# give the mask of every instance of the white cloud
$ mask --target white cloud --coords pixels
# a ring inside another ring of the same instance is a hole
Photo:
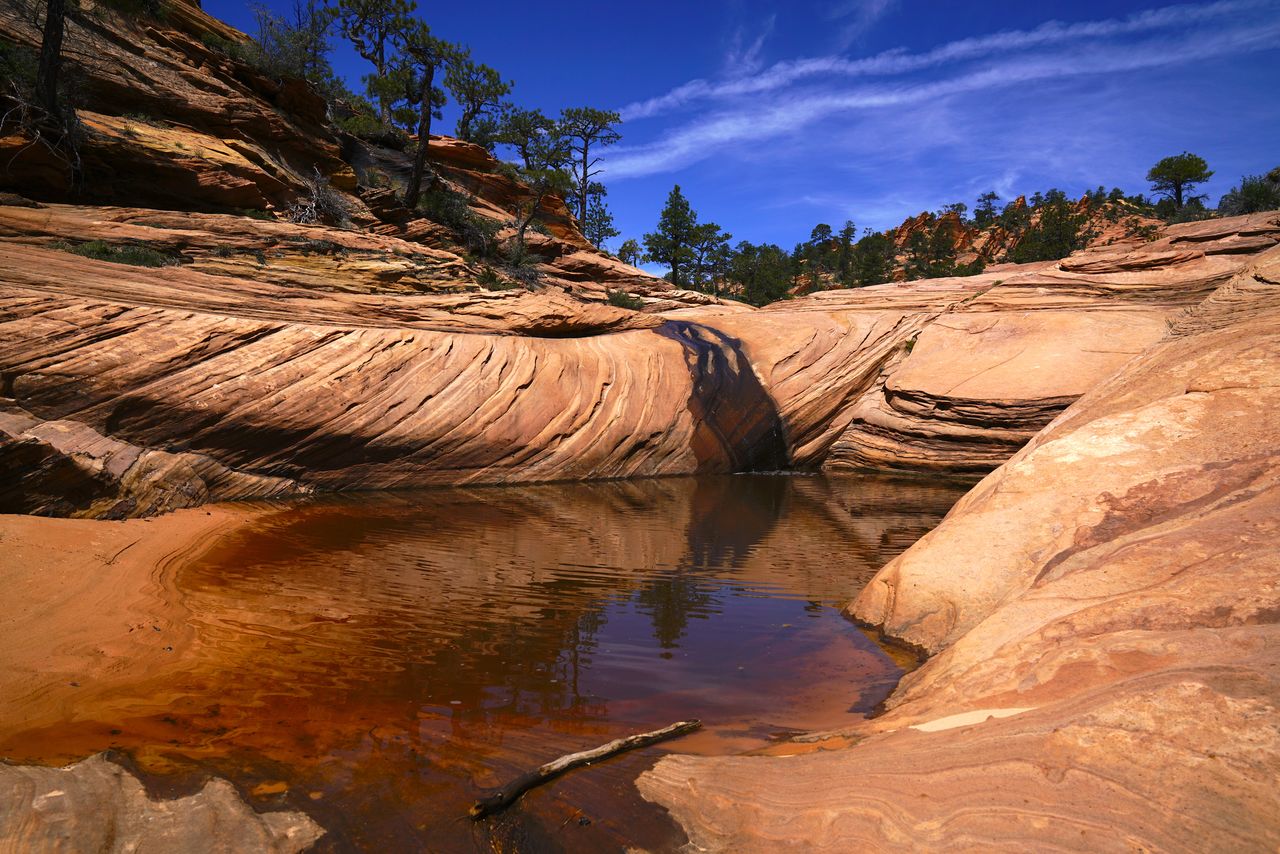
[[[897,5],[897,0],[842,0],[829,9],[828,18],[841,22],[838,40],[840,49],[846,49],[872,28]]]
[[[782,61],[756,73],[716,82],[696,78],[662,95],[625,106],[621,111],[626,122],[655,116],[700,100],[728,99],[778,90],[809,78],[836,77],[892,76],[1029,49],[1041,49],[1073,42],[1143,34],[1215,21],[1262,9],[1277,9],[1276,0],[1222,0],[1202,5],[1176,5],[1148,10],[1125,17],[1068,24],[1052,20],[1032,29],[1007,31],[953,41],[919,54],[896,49],[865,58],[851,59],[836,55]]]
[[[722,87],[754,86],[770,96],[752,98],[748,104],[731,103],[704,118],[680,126],[649,145],[614,148],[606,164],[609,179],[615,180],[669,172],[721,153],[740,142],[754,145],[783,136],[808,132],[812,124],[842,115],[888,107],[939,104],[954,96],[1088,75],[1117,74],[1223,56],[1275,48],[1280,42],[1280,19],[1267,17],[1220,22],[1217,28],[1201,28],[1175,36],[1158,32],[1140,43],[1109,41],[1104,37],[1215,20],[1222,15],[1276,5],[1246,0],[1227,0],[1203,6],[1164,7],[1124,19],[1067,25],[1050,23],[1029,31],[1011,32],[954,42],[922,55],[882,55],[858,62],[876,62],[879,74],[888,74],[891,63],[910,70],[937,63],[940,55],[972,57],[995,52],[998,56],[983,67],[967,69],[954,76],[925,81],[907,81],[843,88],[839,84],[849,74],[836,70],[837,80],[817,89],[788,87],[796,78],[796,64],[780,64],[746,80],[715,85]],[[1046,46],[1089,38],[1082,44],[1063,45],[1059,51],[1041,50],[1026,56],[992,47],[998,43]]]

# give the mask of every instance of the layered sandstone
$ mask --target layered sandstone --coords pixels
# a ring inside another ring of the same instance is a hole
[[[411,158],[403,152],[371,145],[344,132],[333,122],[328,103],[303,80],[273,78],[228,54],[227,48],[248,38],[185,0],[170,0],[163,18],[124,14],[102,3],[68,18],[65,51],[74,83],[79,130],[74,153],[54,145],[17,118],[22,111],[6,98],[0,126],[0,188],[38,200],[147,207],[158,217],[161,210],[252,214],[266,238],[271,220],[288,220],[292,206],[308,199],[316,177],[340,198],[357,228],[407,243],[425,262],[385,271],[392,278],[436,288],[478,289],[482,272],[506,287],[514,286],[498,257],[474,262],[459,236],[420,212],[398,207],[392,189],[405,183]],[[540,207],[529,242],[540,283],[604,302],[609,291],[628,291],[656,304],[704,304],[715,299],[677,290],[597,249],[584,238],[562,200],[550,196]],[[435,135],[427,142],[431,190],[456,194],[475,217],[493,222],[501,240],[513,235],[512,220],[531,200],[530,192],[485,148]],[[0,37],[30,51],[39,48],[41,32],[17,4],[0,6]],[[61,232],[60,237],[89,239],[91,233]]]
[[[1280,645],[1280,567],[1275,548],[1280,510],[1280,311],[1280,249],[1272,249],[1173,320],[1169,333],[1079,400],[960,502],[941,525],[881,571],[851,607],[855,617],[935,655],[891,696],[888,713],[826,743],[853,748],[789,758],[665,759],[639,782],[645,795],[669,807],[700,850],[998,849],[1003,850],[1269,850],[1280,844],[1280,800],[1273,782],[1280,771],[1280,676],[1274,664]],[[1217,232],[1200,224],[1168,239],[1185,245]]]
[[[213,500],[325,490],[461,483],[499,483],[781,468],[892,468],[916,471],[981,472],[997,465],[1071,402],[1157,339],[1185,306],[1204,298],[1280,234],[1280,216],[1261,215],[1173,229],[1161,242],[1121,254],[1106,252],[971,277],[819,294],[757,310],[727,305],[638,313],[556,288],[485,290],[469,282],[473,270],[453,253],[389,235],[219,215],[120,208],[0,204],[0,310],[4,453],[14,477],[3,506],[14,511],[106,516],[144,515]],[[67,252],[90,238],[112,245],[143,245],[173,260],[172,266],[144,269]]]

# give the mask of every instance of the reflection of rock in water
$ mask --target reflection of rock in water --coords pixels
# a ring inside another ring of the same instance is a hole
[[[194,794],[169,800],[152,800],[136,777],[100,754],[63,768],[0,765],[0,851],[247,851],[298,852],[312,846],[325,832],[303,813],[281,811],[258,814],[243,802],[230,782],[213,778]]]
[[[694,716],[707,723],[700,751],[749,750],[784,728],[826,729],[849,721],[851,702],[875,705],[901,671],[831,607],[857,592],[859,574],[880,564],[882,532],[925,527],[942,515],[925,497],[870,478],[719,476],[314,498],[265,514],[178,570],[173,580],[197,642],[168,668],[105,690],[79,688],[58,698],[76,717],[24,732],[21,714],[0,721],[0,753],[23,763],[66,762],[112,746],[127,754],[147,776],[227,778],[247,791],[262,780],[286,781],[285,805],[304,810],[326,829],[323,846],[474,851],[466,810],[479,792],[562,754]],[[574,833],[573,851],[629,846],[672,851],[674,827],[662,811],[641,802],[629,783],[653,758],[646,753],[607,764],[528,798],[508,818],[519,850],[549,850],[529,827],[545,825],[550,839]],[[594,816],[626,814],[626,826],[574,824],[577,809]]]

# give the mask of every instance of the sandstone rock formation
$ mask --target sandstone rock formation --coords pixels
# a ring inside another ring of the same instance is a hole
[[[145,852],[186,851],[227,851],[298,852],[310,848],[324,833],[308,816],[294,812],[256,813],[241,800],[233,785],[224,780],[210,780],[195,794],[166,800],[151,798],[136,777],[99,754],[62,769],[0,765],[0,849],[7,851],[87,850]]]
[[[124,14],[103,3],[68,19],[67,46],[83,105],[75,110],[82,128],[75,156],[42,144],[32,130],[17,121],[8,101],[0,114],[0,188],[42,201],[143,205],[158,210],[246,213],[268,220],[285,217],[291,205],[309,196],[308,182],[318,175],[343,198],[353,221],[363,229],[399,239],[413,248],[399,253],[427,256],[428,263],[400,273],[429,285],[475,289],[484,265],[465,261],[466,249],[449,229],[394,204],[390,187],[405,180],[410,159],[402,152],[377,148],[335,128],[323,98],[302,80],[277,80],[228,55],[223,46],[247,40],[243,34],[209,16],[190,0],[169,0],[163,20]],[[680,291],[596,249],[584,238],[561,199],[552,197],[541,206],[531,244],[543,285],[562,288],[602,302],[610,290],[630,291],[650,299],[687,304],[715,302],[708,296]],[[432,137],[427,148],[437,190],[457,193],[473,214],[505,227],[529,194],[484,148],[445,137]],[[17,4],[0,5],[0,38],[31,50],[39,47],[41,32]],[[68,161],[77,158],[80,169],[73,171]]]
[[[756,469],[881,467],[920,471],[981,472],[997,465],[1076,398],[1159,337],[1166,321],[1213,290],[1280,235],[1280,216],[1263,215],[1178,227],[1149,248],[1081,254],[1058,264],[1029,265],[974,277],[824,293],[760,310],[715,305],[641,314],[556,289],[487,291],[467,286],[468,267],[452,253],[390,236],[229,216],[52,205],[0,205],[0,358],[6,454],[16,474],[7,509],[112,516],[142,515],[211,500],[302,491],[454,483],[498,483]],[[152,270],[83,257],[56,242],[91,240],[148,246],[179,263]]]
[[[790,758],[665,759],[639,782],[645,795],[669,807],[700,850],[905,850],[923,847],[1016,850],[1269,850],[1280,844],[1280,689],[1276,536],[1280,514],[1280,307],[1280,249],[1273,248],[1172,321],[1169,333],[1060,415],[1025,448],[962,499],[940,526],[880,572],[851,607],[855,617],[935,655],[900,684],[885,714],[829,742],[853,748]],[[1166,242],[1177,246],[1224,239],[1215,226],[1203,224],[1173,232]]]

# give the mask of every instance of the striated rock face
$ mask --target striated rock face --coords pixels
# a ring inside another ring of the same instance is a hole
[[[307,491],[456,483],[500,483],[758,469],[874,467],[916,471],[981,472],[999,464],[1070,403],[1153,342],[1181,313],[1251,262],[1241,245],[1259,247],[1280,235],[1280,216],[1254,216],[1173,230],[1162,242],[1123,254],[1086,253],[1055,265],[1032,265],[972,277],[824,293],[759,310],[715,305],[641,314],[556,289],[484,291],[468,285],[469,268],[455,254],[396,237],[222,215],[70,206],[0,205],[0,400],[4,405],[5,456],[16,486],[0,497],[13,511],[110,516],[144,515],[212,500]],[[148,246],[178,262],[155,270],[96,260],[56,248],[66,238]]]
[[[218,45],[244,41],[248,37],[202,12],[197,2],[171,0],[163,20],[119,13],[102,2],[68,18],[65,51],[77,96],[79,169],[73,173],[68,155],[38,141],[31,130],[15,120],[14,104],[0,96],[0,191],[16,192],[36,200],[134,206],[181,211],[254,213],[264,238],[272,234],[268,221],[287,216],[290,206],[309,197],[308,182],[318,174],[349,207],[351,220],[363,230],[400,240],[399,254],[428,256],[428,270],[407,270],[408,278],[475,290],[486,264],[469,261],[465,241],[442,225],[399,206],[391,187],[406,182],[410,159],[405,153],[370,145],[342,132],[330,120],[328,103],[303,80],[276,80],[227,55]],[[529,239],[541,283],[603,303],[609,291],[624,290],[660,307],[714,303],[714,298],[673,289],[664,281],[625,264],[590,245],[560,198],[550,197],[540,207],[536,222],[545,232]],[[484,148],[446,137],[433,137],[427,145],[432,187],[457,193],[471,214],[501,225],[499,238],[515,233],[509,223],[531,194]],[[30,51],[38,49],[42,34],[18,4],[0,4],[0,37]],[[89,239],[89,234],[61,231],[63,239]],[[498,275],[504,288],[517,284]],[[325,237],[344,245],[341,236]]]
[[[0,849],[7,851],[259,851],[285,854],[309,849],[325,832],[306,815],[296,812],[256,813],[241,800],[233,785],[224,780],[211,780],[194,794],[163,801],[151,798],[136,777],[99,754],[62,769],[0,765]]]
[[[1280,844],[1280,671],[1280,565],[1275,548],[1280,522],[1280,250],[1273,248],[1172,322],[1168,334],[1078,401],[960,502],[941,525],[880,572],[850,608],[853,616],[935,655],[903,681],[884,715],[841,735],[853,748],[790,758],[665,759],[639,782],[644,795],[669,807],[701,850],[852,850],[981,848],[1007,850],[1190,850],[1210,843],[1223,850],[1271,850]],[[1215,232],[1200,223],[1173,238],[1184,243]]]

